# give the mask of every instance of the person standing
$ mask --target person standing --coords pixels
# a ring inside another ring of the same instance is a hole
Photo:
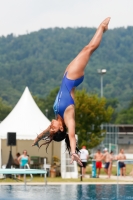
[[[22,155],[19,156],[18,160],[20,164],[20,169],[24,169],[26,164],[29,164],[30,163],[30,159],[28,155],[27,156],[27,152],[28,151],[24,150]],[[20,177],[21,176],[17,177],[20,178]]]
[[[110,152],[109,154],[107,147],[106,149],[105,147],[104,152],[102,159],[103,159],[105,163],[104,169],[105,173],[109,176],[106,178],[110,178],[110,160],[111,156],[110,158]]]
[[[20,166],[20,162],[19,164],[18,158],[20,157],[20,153],[18,152],[16,155],[16,159],[15,157],[14,162],[15,168],[19,168]]]
[[[126,163],[125,165],[124,160],[126,160],[126,157],[124,153],[124,149],[120,149],[120,151],[117,157],[117,161],[118,159],[119,161],[120,175],[123,176],[127,175],[126,174]]]
[[[110,163],[108,171],[108,172],[109,179],[112,173],[112,170],[113,160],[115,160],[115,158],[113,154],[113,151],[111,149],[110,154]]]
[[[88,161],[89,155],[88,150],[86,150],[86,146],[82,146],[82,149],[81,149],[79,154],[81,162],[82,162],[82,177],[84,177],[86,173],[87,159]]]
[[[97,173],[97,177],[98,179],[101,171],[102,165],[102,160],[103,154],[102,154],[100,149],[98,149],[96,155],[95,153],[94,158],[96,161],[96,167]]]

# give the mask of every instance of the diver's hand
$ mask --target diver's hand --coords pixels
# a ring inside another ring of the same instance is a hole
[[[71,153],[71,162],[70,162],[72,165],[73,161],[76,161],[80,166],[84,166],[83,165],[78,155],[79,154],[73,153]]]
[[[31,145],[34,146],[40,146],[38,144],[39,138],[38,137],[33,141],[35,142]]]

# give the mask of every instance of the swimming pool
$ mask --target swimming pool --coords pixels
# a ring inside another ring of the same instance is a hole
[[[96,200],[129,200],[133,199],[133,185],[119,185],[117,188],[117,185],[79,185],[73,184],[71,185],[53,185],[41,186],[43,185],[32,186],[26,185],[28,186],[23,186],[15,185],[17,186],[11,185],[6,186],[1,184],[0,189],[0,200],[46,200]]]

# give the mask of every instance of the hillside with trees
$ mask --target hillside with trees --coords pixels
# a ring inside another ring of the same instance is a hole
[[[6,37],[0,37],[0,96],[3,102],[6,102],[9,106],[14,106],[20,97],[26,86],[28,86],[33,95],[39,98],[46,98],[49,93],[55,88],[59,87],[65,68],[69,63],[88,42],[89,42],[96,30],[95,28],[53,28],[45,29],[25,35],[17,36],[17,37],[11,34]],[[98,69],[106,68],[107,72],[103,77],[104,91],[104,96],[108,99],[115,99],[119,102],[116,109],[120,110],[127,108],[133,96],[133,83],[132,79],[133,75],[133,27],[125,27],[108,30],[104,35],[101,45],[93,55],[86,69],[85,77],[84,81],[78,89],[86,88],[87,93],[100,95],[100,76],[97,72]]]

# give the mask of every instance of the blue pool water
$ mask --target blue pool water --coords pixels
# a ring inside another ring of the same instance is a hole
[[[10,185],[6,186],[2,185],[0,187],[0,200],[46,200],[96,200],[133,200],[133,185],[119,185],[117,188],[117,185],[60,185],[34,186],[14,186]]]

